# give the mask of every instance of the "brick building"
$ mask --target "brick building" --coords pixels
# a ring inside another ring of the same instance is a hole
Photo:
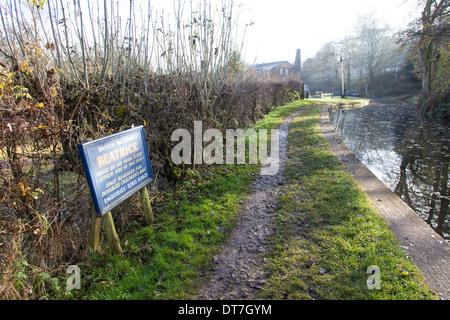
[[[300,73],[301,69],[300,54],[300,49],[298,49],[296,55],[295,61],[295,65],[294,65],[287,61],[281,61],[268,63],[258,64],[251,66],[257,76],[268,77],[280,79],[290,79],[301,80]]]

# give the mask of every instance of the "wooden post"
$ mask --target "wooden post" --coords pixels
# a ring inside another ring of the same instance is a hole
[[[91,249],[94,251],[96,250],[99,244],[99,240],[100,228],[101,218],[98,217],[94,206],[92,204],[91,209],[91,213],[92,211],[91,218],[91,227],[90,238],[89,240]]]
[[[153,215],[150,201],[147,188],[145,185],[140,191],[141,202],[143,207],[145,217],[148,225],[150,225],[153,223],[154,219]]]
[[[123,252],[122,251],[117,233],[114,225],[112,215],[110,210],[109,212],[104,215],[103,220],[107,238],[112,251],[120,254]]]

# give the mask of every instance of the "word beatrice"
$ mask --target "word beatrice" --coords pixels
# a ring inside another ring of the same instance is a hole
[[[139,150],[137,142],[134,142],[124,147],[118,148],[114,150],[105,153],[101,155],[96,158],[98,164],[98,168],[101,168],[112,163],[125,157]]]

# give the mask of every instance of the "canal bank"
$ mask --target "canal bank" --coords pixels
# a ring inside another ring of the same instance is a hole
[[[440,297],[426,285],[421,272],[406,255],[385,219],[379,214],[351,175],[345,171],[340,161],[332,152],[322,134],[320,123],[321,112],[325,104],[335,103],[335,100],[312,100],[316,105],[306,109],[293,119],[289,129],[287,157],[283,181],[278,193],[272,232],[263,245],[262,264],[255,267],[263,273],[258,279],[251,279],[250,286],[257,282],[257,298],[266,299],[300,300],[434,300]],[[349,101],[356,102],[356,99],[345,99]]]
[[[406,254],[422,272],[428,286],[440,294],[442,299],[450,299],[450,245],[438,234],[405,203],[391,191],[365,166],[355,156],[343,143],[332,126],[329,117],[330,111],[336,105],[329,105],[322,109],[321,120],[321,127],[322,133],[329,145],[329,149],[337,156],[346,170],[356,181],[359,186],[367,195],[378,212],[385,218]]]

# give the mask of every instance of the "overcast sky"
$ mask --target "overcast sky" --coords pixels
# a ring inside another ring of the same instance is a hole
[[[396,28],[406,28],[409,21],[419,16],[420,12],[417,5],[417,0],[234,0],[235,6],[240,5],[239,25],[243,27],[252,20],[255,24],[247,29],[247,37],[244,50],[246,63],[260,63],[286,60],[293,63],[297,47],[302,50],[302,60],[313,56],[325,42],[341,39],[351,33],[353,27],[358,16],[365,14],[372,14]],[[151,0],[151,6],[157,10],[165,9],[165,12],[173,12],[171,8],[172,0]],[[220,4],[223,0],[209,0],[209,2]]]
[[[406,29],[409,22],[420,17],[421,9],[418,4],[419,0],[233,0],[239,14],[237,21],[241,31],[251,22],[255,23],[247,28],[243,51],[244,60],[248,63],[258,63],[284,61],[294,62],[296,50],[301,48],[302,54],[302,62],[309,58],[313,57],[323,44],[331,41],[343,39],[346,35],[350,35],[359,16],[369,14],[399,30]],[[230,0],[112,0],[120,5],[119,13],[124,19],[128,18],[130,1],[134,2],[137,18],[141,10],[147,13],[148,1],[152,9],[152,17],[158,17],[164,9],[165,16],[169,15],[174,16],[173,4],[182,1],[185,5],[185,18],[189,17],[190,2],[197,3],[198,1],[210,3],[215,7],[221,7],[222,2]],[[83,10],[87,15],[87,2],[92,0],[81,0]],[[100,6],[104,2],[98,1]]]
[[[396,28],[405,28],[412,17],[416,17],[413,8],[417,8],[417,1],[413,0],[308,0],[241,0],[249,9],[245,14],[255,21],[254,29],[249,29],[249,36],[247,40],[247,60],[255,55],[258,62],[265,62],[281,60],[293,61],[295,57],[295,52],[298,47],[302,50],[302,60],[313,56],[324,43],[343,38],[351,33],[358,16],[364,14],[371,14]]]

